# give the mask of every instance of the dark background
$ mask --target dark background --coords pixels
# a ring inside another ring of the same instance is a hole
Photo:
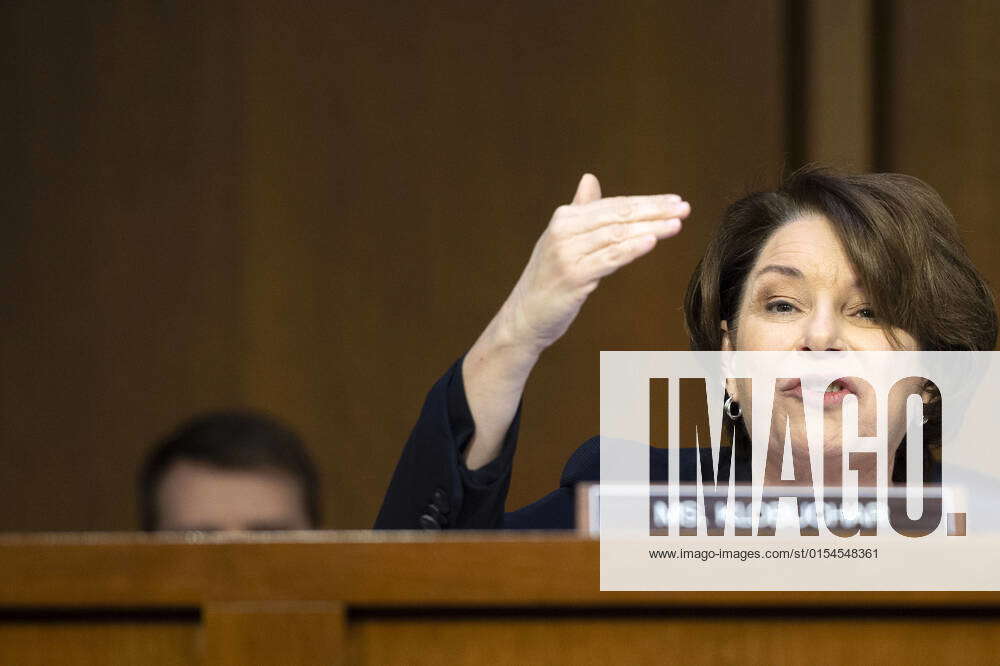
[[[583,170],[599,175],[606,195],[681,192],[694,206],[683,234],[603,283],[565,338],[545,354],[529,384],[510,506],[526,503],[554,487],[567,454],[598,429],[598,352],[603,349],[685,349],[680,309],[682,289],[723,207],[746,190],[771,186],[783,170],[814,159],[855,170],[894,170],[918,175],[937,187],[960,221],[974,259],[995,286],[1000,284],[1000,194],[995,119],[1000,117],[1000,4],[986,1],[747,1],[249,3],[245,2],[107,1],[86,3],[7,2],[1,10],[4,91],[0,332],[0,530],[127,529],[135,525],[133,473],[149,443],[197,410],[243,405],[266,408],[302,431],[322,469],[328,528],[370,527],[400,450],[430,384],[473,342],[510,290],[555,206],[568,200]]]

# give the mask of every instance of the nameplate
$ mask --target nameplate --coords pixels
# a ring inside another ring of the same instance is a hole
[[[759,534],[791,529],[800,535],[818,534],[822,524],[834,533],[875,535],[881,514],[885,515],[891,505],[905,512],[907,499],[905,486],[885,488],[881,501],[875,488],[860,488],[845,498],[840,487],[821,488],[819,497],[814,487],[783,487],[762,489],[759,500],[755,507],[752,485],[738,485],[732,488],[705,488],[693,484],[678,486],[677,501],[671,503],[669,484],[651,484],[647,486],[634,486],[585,483],[577,485],[576,502],[576,525],[579,532],[593,536],[600,534],[600,500],[602,495],[634,498],[637,493],[649,493],[649,536],[724,534],[734,536]],[[911,527],[918,531],[935,527],[940,519],[944,493],[940,487],[924,487],[923,491],[923,509]],[[952,515],[948,517],[948,535],[958,535],[965,531],[962,521]]]

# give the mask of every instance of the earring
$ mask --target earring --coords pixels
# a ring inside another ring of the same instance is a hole
[[[929,420],[927,416],[923,416],[922,422],[926,425],[927,424]]]
[[[742,415],[742,409],[738,402],[734,402],[731,396],[727,395],[724,405],[724,410],[731,420],[738,420]],[[735,413],[733,411],[734,404],[736,408]]]

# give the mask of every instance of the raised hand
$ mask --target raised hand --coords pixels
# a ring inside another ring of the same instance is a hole
[[[548,226],[537,242],[525,270],[497,316],[501,339],[538,355],[563,335],[601,279],[652,250],[659,240],[678,234],[691,206],[676,195],[630,196],[601,199],[600,184],[592,174],[585,174],[580,181],[573,203],[556,209]]]
[[[658,241],[677,234],[691,207],[677,195],[629,196],[602,199],[598,179],[586,173],[581,179],[572,203],[558,207],[534,248],[527,265],[507,300],[465,357],[462,372],[467,400],[476,425],[476,431],[466,451],[466,464],[471,470],[485,465],[497,456],[504,436],[512,421],[529,374],[543,351],[563,335],[601,279],[652,250]]]

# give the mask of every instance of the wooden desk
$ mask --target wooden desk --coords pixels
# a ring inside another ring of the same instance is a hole
[[[165,536],[134,534],[9,535],[0,537],[0,664],[144,664],[389,664],[665,663],[682,657],[685,663],[846,663],[958,661],[995,662],[1000,639],[1000,593],[602,593],[598,591],[599,543],[569,535],[540,535],[319,532],[272,535]]]

